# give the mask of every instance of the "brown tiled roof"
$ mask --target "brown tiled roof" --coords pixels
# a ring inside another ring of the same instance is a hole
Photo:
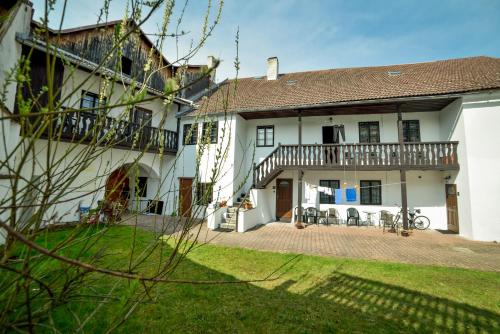
[[[469,92],[490,89],[500,88],[500,58],[480,56],[476,57],[409,64],[371,67],[347,68],[281,74],[277,80],[269,80],[265,77],[258,77],[238,79],[235,86],[235,79],[224,82],[209,96],[196,101],[199,112],[221,112],[226,102],[228,111],[246,111],[275,110],[331,103],[352,102],[392,98],[427,96]]]

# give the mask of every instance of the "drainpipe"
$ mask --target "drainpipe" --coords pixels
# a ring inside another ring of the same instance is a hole
[[[300,167],[302,160],[302,111],[299,110],[298,117],[298,163],[299,167],[298,174],[298,196],[297,203],[298,201],[297,215],[297,220],[295,223],[295,227],[299,229],[303,229],[305,227],[302,223],[302,185],[303,171]],[[292,213],[293,215],[293,210]]]

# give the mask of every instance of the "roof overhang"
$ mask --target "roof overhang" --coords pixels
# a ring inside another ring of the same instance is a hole
[[[78,66],[79,69],[91,72],[96,71],[97,74],[105,74],[116,78],[120,78],[120,82],[129,85],[134,81],[130,78],[108,68],[101,66],[91,61],[55,46],[51,45],[49,49],[58,57],[64,57],[64,60],[68,61],[73,64]],[[47,52],[47,44],[42,40],[38,39],[31,35],[17,33],[16,36],[17,41],[23,45],[28,46],[43,52]],[[173,102],[181,105],[190,106],[194,105],[192,101],[179,97],[175,97]],[[164,96],[163,92],[160,91],[149,86],[146,86],[148,93],[158,96]]]
[[[295,117],[299,115],[306,116],[342,115],[357,114],[370,114],[393,113],[397,112],[398,105],[402,113],[415,112],[436,111],[442,109],[462,96],[459,94],[453,95],[400,98],[359,101],[353,101],[312,105],[295,106],[277,109],[251,110],[238,111],[239,115],[246,119],[270,118],[285,117]]]

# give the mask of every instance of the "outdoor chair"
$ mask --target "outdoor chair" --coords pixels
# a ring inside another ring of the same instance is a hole
[[[346,220],[347,226],[349,225],[351,221],[354,221],[355,225],[358,226],[359,226],[360,218],[359,212],[354,208],[348,208],[347,211],[347,222]]]
[[[383,211],[380,211],[379,223],[379,227],[382,226],[384,234],[386,229],[391,230],[395,230],[396,234],[398,234],[398,228],[397,224],[394,224],[394,215],[389,212],[385,210],[381,210]]]
[[[335,208],[329,208],[328,211],[328,216],[327,220],[330,224],[330,222],[334,224],[341,224],[341,221],[339,213]]]
[[[319,210],[318,213],[318,223],[327,225],[329,224],[328,219],[328,211],[324,210]]]
[[[298,207],[295,207],[294,210],[294,221],[297,222],[298,220]],[[306,218],[305,220],[305,212],[306,212],[304,207],[302,207],[302,222],[305,222]]]
[[[318,220],[317,209],[314,207],[307,207],[305,213],[306,223],[308,223],[308,224],[312,222],[313,223],[318,224]]]

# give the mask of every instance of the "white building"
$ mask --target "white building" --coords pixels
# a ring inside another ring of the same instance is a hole
[[[500,202],[500,178],[496,175],[500,165],[500,138],[497,130],[500,119],[500,59],[486,56],[424,63],[279,74],[277,58],[269,58],[267,76],[224,81],[208,97],[196,101],[198,107],[184,113],[181,119],[181,129],[189,129],[189,124],[198,124],[198,133],[202,135],[202,122],[218,121],[219,134],[225,126],[232,136],[221,146],[228,145],[228,160],[224,162],[224,176],[215,181],[213,201],[227,200],[230,207],[244,193],[250,194],[254,209],[239,211],[229,224],[224,224],[225,211],[234,209],[223,208],[208,219],[210,228],[227,227],[244,231],[256,225],[274,221],[294,221],[299,201],[304,208],[313,207],[319,210],[335,207],[345,221],[347,208],[355,207],[364,221],[368,212],[375,213],[375,221],[381,209],[396,213],[406,197],[408,209],[420,209],[431,221],[430,228],[454,231],[467,238],[478,240],[500,240],[500,219],[495,206]],[[178,170],[181,178],[194,177],[196,171],[188,168],[196,146],[184,143]],[[205,153],[207,165],[200,168],[198,179],[210,184],[204,173],[213,163],[209,158],[222,143],[218,143]],[[343,199],[336,204],[334,189],[331,195],[325,188],[342,189]],[[355,188],[355,201],[346,201],[344,188]],[[398,114],[401,118],[402,132],[398,137]],[[250,170],[250,178],[244,178]],[[405,187],[407,196],[402,196]]]
[[[37,189],[27,189],[25,180],[37,180],[44,173],[48,159],[52,160],[53,174],[62,178],[66,175],[79,175],[68,186],[63,196],[53,200],[58,204],[48,206],[44,213],[44,220],[48,222],[63,222],[78,221],[82,208],[94,208],[106,197],[111,196],[130,210],[137,210],[169,215],[176,212],[177,202],[172,176],[178,145],[178,121],[176,115],[181,105],[188,106],[191,102],[178,96],[172,99],[164,93],[165,84],[178,72],[186,68],[173,67],[139,28],[123,44],[121,54],[110,52],[120,20],[102,24],[49,32],[51,55],[56,55],[53,83],[54,91],[62,109],[69,112],[57,117],[54,124],[52,136],[45,130],[32,148],[33,154],[21,169],[18,188],[27,193],[21,197],[28,201],[36,203],[39,198]],[[8,80],[8,74],[24,56],[30,58],[30,68],[31,92],[24,88],[20,89],[24,97],[38,96],[41,106],[47,101],[47,94],[44,90],[47,83],[46,58],[47,40],[36,32],[40,25],[32,20],[33,10],[29,2],[18,1],[0,6],[2,14],[8,13],[8,19],[2,22],[0,40],[0,80],[2,84]],[[23,139],[20,118],[2,119],[0,146],[0,198],[10,198],[15,171],[18,166],[23,149],[14,149]],[[1,111],[2,116],[19,114],[19,104],[16,99],[17,82],[13,81],[1,91],[7,97]],[[124,105],[105,110],[105,117],[102,106],[119,104],[124,96],[137,93],[143,84],[145,93],[132,108]],[[111,149],[106,149],[88,164],[79,166],[77,162],[87,155],[94,153],[89,150],[91,141],[100,141],[99,146],[112,145]],[[149,68],[158,70],[150,73],[146,80],[144,70],[149,55],[153,55]],[[36,210],[32,207],[19,210],[20,217],[29,217]],[[10,217],[8,203],[4,203],[2,218]],[[113,53],[106,66],[98,66],[109,53]],[[131,171],[130,166],[135,163],[138,170]],[[29,112],[37,112],[34,106]]]
[[[268,59],[267,76],[225,81],[206,91],[207,81],[194,86],[188,95],[197,96],[194,107],[187,99],[177,97],[170,103],[164,104],[162,89],[178,68],[172,66],[148,78],[146,99],[158,97],[150,101],[137,103],[131,111],[118,107],[109,111],[107,120],[109,127],[96,137],[101,138],[113,127],[117,144],[84,169],[70,187],[72,196],[47,210],[45,218],[56,217],[60,221],[77,221],[80,207],[95,207],[109,192],[109,185],[119,188],[115,200],[123,202],[131,209],[147,210],[155,214],[207,217],[209,228],[230,227],[242,232],[260,224],[276,221],[293,221],[295,208],[336,209],[345,222],[347,208],[355,207],[364,221],[368,214],[386,210],[396,214],[400,206],[419,209],[430,218],[431,228],[454,231],[467,238],[478,240],[500,240],[500,219],[495,209],[499,202],[500,138],[497,128],[500,121],[500,58],[475,57],[425,63],[280,74],[277,57]],[[57,168],[62,172],[84,153],[92,136],[88,136],[97,117],[91,108],[99,109],[102,98],[114,102],[130,90],[131,77],[144,81],[144,57],[154,46],[141,30],[125,43],[120,63],[119,83],[111,91],[101,74],[116,74],[113,68],[96,68],[119,21],[104,24],[50,32],[50,36],[61,35],[57,40],[56,83],[61,89],[59,98],[67,110],[86,108],[87,112],[71,113],[57,124],[62,132],[62,144],[48,155],[56,159],[75,147]],[[30,3],[19,2],[0,28],[1,82],[22,56],[32,50],[31,83],[40,91],[45,83],[45,41],[34,34]],[[15,167],[16,161],[9,153],[22,138],[18,120],[3,120],[0,160]],[[25,177],[33,178],[42,173],[47,154],[48,138],[36,142],[36,169],[22,171]],[[8,197],[14,175],[3,163],[0,172],[0,197]],[[17,113],[15,89],[12,85],[7,87],[2,115]],[[136,158],[139,162],[138,174],[117,182]],[[253,209],[237,209],[244,198],[250,198]],[[169,63],[158,51],[153,66]],[[355,199],[348,202],[345,189],[354,189]],[[149,147],[143,156],[139,150]],[[211,196],[203,196],[207,189]],[[199,145],[202,140],[210,145]]]

